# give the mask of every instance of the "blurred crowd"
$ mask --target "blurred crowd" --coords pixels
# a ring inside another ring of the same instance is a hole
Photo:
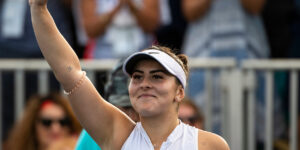
[[[251,59],[300,58],[300,0],[49,0],[48,7],[59,30],[81,59],[108,59],[113,58],[122,59],[135,52],[156,44],[172,48],[177,53],[183,53],[192,58],[234,58],[239,64],[242,60]],[[27,106],[22,118],[18,122],[14,122],[13,113],[14,84],[12,72],[4,72],[2,76],[3,102],[3,135],[6,149],[74,149],[81,128],[74,116],[67,101],[59,94],[50,94],[46,96],[31,96],[37,91],[37,75],[31,72],[26,72],[26,92]],[[0,0],[0,59],[42,59],[42,55],[36,42],[30,18],[30,11],[27,0]],[[178,112],[181,121],[204,130],[204,117],[201,112],[205,105],[203,95],[205,77],[202,70],[192,70],[189,81],[187,95],[191,100],[183,101]],[[115,69],[107,80],[109,82],[99,91],[106,94],[107,100],[122,110],[136,121],[138,121],[138,117],[132,108],[126,96],[127,80]],[[279,141],[280,149],[284,149],[282,139],[288,139],[288,113],[289,108],[288,95],[288,76],[286,72],[275,72],[275,87],[278,109],[283,118],[284,129],[276,135]],[[51,91],[59,91],[59,85],[51,73]],[[220,102],[217,94],[213,103],[214,109],[218,109]],[[264,108],[263,96],[257,95],[258,104]],[[213,129],[218,133],[220,127],[216,124]],[[114,84],[125,88],[114,89]],[[259,84],[259,90],[264,91],[264,86]],[[258,149],[264,146],[258,140]],[[62,144],[56,141],[62,141],[70,144]],[[218,83],[218,74],[214,75]],[[265,78],[258,78],[259,82]],[[219,83],[214,84],[217,88]],[[68,145],[68,148],[61,148]]]

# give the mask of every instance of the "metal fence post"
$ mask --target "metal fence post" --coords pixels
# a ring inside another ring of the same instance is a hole
[[[15,92],[16,90],[15,95],[15,120],[18,120],[22,114],[24,107],[24,106],[25,100],[24,102],[25,97],[24,86],[25,88],[24,83],[24,76],[25,74],[23,69],[18,69],[20,70],[15,71]]]
[[[44,94],[48,93],[49,91],[49,79],[48,70],[39,70],[38,73],[38,93],[43,95]]]
[[[298,96],[298,75],[296,70],[292,70],[291,72],[290,79],[290,115],[290,150],[297,150],[297,138],[300,138],[298,137],[297,136],[297,122],[298,116],[297,112],[298,102],[297,100]]]
[[[230,81],[231,85],[229,90],[229,109],[228,107],[230,124],[229,131],[230,138],[229,141],[228,140],[231,150],[242,150],[244,141],[243,138],[243,111],[243,97],[242,92],[243,94],[242,88],[243,90],[242,83],[242,74],[241,70],[237,69],[233,69],[230,75]]]
[[[266,116],[265,114],[266,120],[265,128],[266,132],[265,136],[266,146],[265,150],[272,150],[273,148],[273,104],[274,106],[273,97],[273,86],[274,88],[273,79],[273,73],[271,70],[267,70],[266,73]]]
[[[248,120],[247,127],[247,148],[248,146],[247,150],[254,150],[256,149],[255,136],[255,112],[256,114],[255,107],[256,104],[255,93],[256,86],[255,71],[252,69],[248,70],[247,70],[245,78],[245,88],[247,91],[247,113],[249,113],[245,116],[248,116],[247,122]]]
[[[3,113],[2,115],[3,110],[2,101],[3,103],[2,94],[2,71],[0,71],[0,150],[2,150],[2,144],[3,136],[2,138],[3,131],[2,133],[3,127],[3,119],[2,117]]]
[[[205,69],[205,108],[204,112],[205,116],[205,130],[208,131],[212,131],[212,113],[212,106],[213,108],[212,101],[212,96],[213,92],[212,85],[212,74],[213,76],[212,70],[207,69],[206,71]]]

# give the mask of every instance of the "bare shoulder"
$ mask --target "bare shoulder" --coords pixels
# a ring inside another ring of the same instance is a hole
[[[202,130],[198,130],[198,149],[201,150],[203,149],[208,150],[230,150],[230,149],[226,141],[220,136],[216,134]]]

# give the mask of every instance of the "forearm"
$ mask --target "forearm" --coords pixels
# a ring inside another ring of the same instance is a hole
[[[154,31],[159,25],[159,5],[157,0],[150,0],[151,2],[144,0],[144,6],[143,8],[139,8],[130,0],[128,1],[128,5],[132,14],[133,14],[137,21],[137,22],[139,25],[145,32],[149,32],[150,33]]]
[[[206,13],[210,6],[212,0],[183,0],[183,6],[182,4],[183,13],[187,21],[194,21],[198,19],[204,15]]]
[[[260,13],[264,5],[266,0],[241,0],[241,2],[243,6],[247,11],[248,12],[252,14],[256,15]]]
[[[37,4],[31,4],[31,10],[32,22],[37,41],[42,52],[45,58],[51,67],[56,77],[64,87],[66,89],[71,89],[77,79],[80,78],[81,70],[78,58],[70,46],[60,33],[57,28],[52,17],[51,16],[46,6],[47,5],[41,6]]]
[[[89,21],[84,19],[84,26],[88,36],[91,38],[96,38],[104,34],[108,25],[111,23],[112,17],[114,15],[111,11],[110,13],[99,15],[101,16],[94,16],[93,19],[90,15]],[[88,19],[87,17],[86,19]]]
[[[102,35],[103,35],[106,30],[107,27],[111,22],[116,13],[118,12],[121,7],[119,3],[114,9],[109,12],[104,13],[99,15],[97,12],[97,7],[96,9],[97,4],[95,0],[81,0],[81,11],[82,11],[84,27],[86,31],[88,36],[91,38],[96,38]]]

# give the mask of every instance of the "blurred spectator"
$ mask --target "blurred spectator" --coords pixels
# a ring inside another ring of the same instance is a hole
[[[178,50],[176,53],[181,53],[180,49],[181,50],[183,39],[185,32],[187,23],[183,15],[182,8],[182,0],[160,0],[160,11],[161,21],[160,25],[156,31],[155,33],[158,44],[161,45],[169,47],[172,49]]]
[[[187,98],[185,98],[181,103],[180,101],[178,113],[179,117],[180,120],[185,123],[195,127],[203,130],[204,128],[204,117],[201,110],[199,109],[198,108],[195,103],[191,100]]]
[[[76,43],[77,47],[76,54],[77,54],[79,58],[84,58],[84,51],[85,51],[88,40],[88,39],[87,35],[83,26],[83,20],[81,8],[81,0],[72,0],[72,12],[73,12],[76,35]]]
[[[288,138],[290,137],[283,137],[285,138],[275,139],[274,144],[274,150],[287,150],[291,149],[291,144],[290,146],[291,141],[292,140]],[[298,146],[297,150],[300,150],[300,145],[299,147],[300,139],[300,114],[300,110],[298,106],[298,110],[297,125],[297,148]],[[291,129],[286,130],[287,133],[286,134],[288,135],[290,131],[289,130]]]
[[[152,34],[159,24],[159,0],[80,0],[80,7],[84,29],[88,37],[87,46],[84,53],[84,58],[108,58],[106,59],[115,58],[123,58],[137,51],[148,47],[152,44],[153,40]],[[104,83],[107,79],[103,72],[96,72],[96,83]],[[99,84],[95,86],[100,93],[104,93],[104,89],[103,84]]]
[[[269,50],[263,26],[259,15],[265,0],[258,0],[254,1],[246,0],[204,0],[200,1],[194,0],[183,0],[183,11],[186,18],[189,22],[183,49],[185,53],[191,57],[231,57],[239,60],[251,57],[258,58],[266,58],[269,54]]]
[[[128,93],[128,84],[129,80],[128,76],[123,73],[122,69],[123,61],[120,61],[117,65],[112,71],[109,78],[108,82],[106,85],[105,96],[108,101],[125,113],[134,121],[136,122],[139,120],[139,116],[133,108],[130,101]],[[100,148],[97,144],[84,129],[81,134],[77,143],[76,150],[100,150]]]
[[[299,59],[300,57],[300,50],[299,52],[300,46],[300,0],[293,0],[294,12],[291,24],[292,37],[290,50],[289,54],[289,58]],[[300,103],[298,103],[298,108],[300,108]],[[300,81],[298,81],[298,85],[300,85]],[[300,99],[300,97],[298,97],[298,102]],[[298,90],[299,92],[299,87]]]
[[[262,14],[271,50],[271,58],[291,58],[295,59],[300,57],[300,51],[299,53],[300,43],[300,0],[267,0],[264,8]],[[275,100],[275,104],[277,103],[275,110],[281,110],[276,114],[274,126],[276,130],[274,131],[275,139],[275,148],[280,149],[288,149],[289,129],[289,103],[289,99],[290,82],[289,73],[285,71],[276,71],[274,77],[274,81],[275,87],[274,91],[276,99]],[[285,125],[283,129],[284,131],[278,129],[282,124]],[[284,116],[285,117],[279,121],[280,116]]]
[[[31,22],[29,5],[27,0],[1,0],[0,3],[0,58],[12,58],[23,59],[42,58],[42,55],[36,41]],[[59,30],[74,49],[76,49],[76,45],[75,41],[76,37],[74,33],[74,27],[72,14],[71,7],[71,0],[51,0],[48,4],[49,11],[51,12]],[[2,114],[4,114],[3,119],[3,130],[4,138],[6,138],[6,135],[14,120],[13,113],[14,85],[13,74],[10,72],[3,72],[2,77],[3,77],[1,86],[3,90],[3,102],[4,108]],[[30,72],[25,73],[26,78],[25,85],[25,89],[26,99],[31,95],[37,92],[37,74]],[[51,90],[59,89],[59,85],[51,73]]]
[[[263,7],[265,0],[200,0],[202,1],[194,0],[183,0],[183,11],[186,18],[189,23],[187,29],[183,47],[183,52],[192,58],[234,58],[238,63],[240,65],[241,60],[252,58],[267,58],[269,54],[269,50],[263,26],[259,15],[261,10]],[[196,104],[200,107],[205,107],[205,96],[203,92],[204,88],[204,72],[201,70],[191,70],[189,85],[188,96],[196,100]],[[214,94],[212,98],[213,102],[212,101],[213,106],[212,110],[214,114],[218,114],[220,109],[220,94]],[[213,89],[215,93],[220,92],[220,79],[218,73],[213,73]],[[216,115],[212,118],[213,124],[212,131],[219,133],[221,128],[220,123],[220,115]],[[263,90],[259,90],[260,94],[259,99],[263,100]],[[262,100],[257,105],[263,105]],[[262,87],[262,80],[258,86]],[[261,80],[263,79],[259,78],[257,79]]]
[[[290,48],[289,57],[294,58],[300,58],[300,54],[299,50],[300,46],[300,0],[293,0],[293,12],[294,12],[291,20],[291,35],[292,39],[291,40],[291,44]]]
[[[87,33],[88,37],[95,40],[95,42],[90,42],[89,48],[93,48],[87,52],[86,56],[94,58],[121,58],[125,57],[134,52],[145,48],[150,46],[153,40],[151,35],[157,27],[159,23],[159,0],[81,0],[81,7],[83,18],[84,28]],[[94,44],[96,46],[90,46]]]
[[[264,8],[262,12],[262,17],[266,31],[268,39],[268,42],[270,46],[270,57],[273,58],[287,58],[288,56],[289,48],[291,47],[292,37],[292,26],[291,26],[295,14],[293,0],[266,0],[266,3]]]
[[[66,137],[68,138],[63,138],[52,143],[47,150],[74,150],[76,145],[77,139],[76,137]]]
[[[30,10],[27,1],[5,0],[0,3],[0,13],[1,11],[0,20],[0,58],[42,58],[42,55],[35,39],[30,16]],[[58,28],[65,38],[75,50],[75,43],[74,26],[72,13],[71,6],[71,0],[50,0],[47,6],[53,17]]]
[[[124,74],[123,70],[122,69],[123,64],[123,60],[121,60],[112,71],[110,75],[107,83],[105,89],[105,96],[108,101],[115,106],[116,106],[128,115],[132,120],[136,122],[139,121],[139,117],[138,115],[133,108],[130,101],[128,91],[128,85],[130,80],[128,76]]]
[[[46,96],[34,96],[30,98],[26,107],[24,111],[23,117],[16,123],[9,136],[8,140],[5,145],[7,150],[46,150],[52,144],[56,141],[63,139],[68,137],[75,136],[80,132],[81,128],[80,124],[76,119],[66,98],[58,94],[53,93]]]
[[[80,135],[76,144],[75,150],[101,150],[101,149],[98,145],[87,132],[86,130],[83,130]]]

